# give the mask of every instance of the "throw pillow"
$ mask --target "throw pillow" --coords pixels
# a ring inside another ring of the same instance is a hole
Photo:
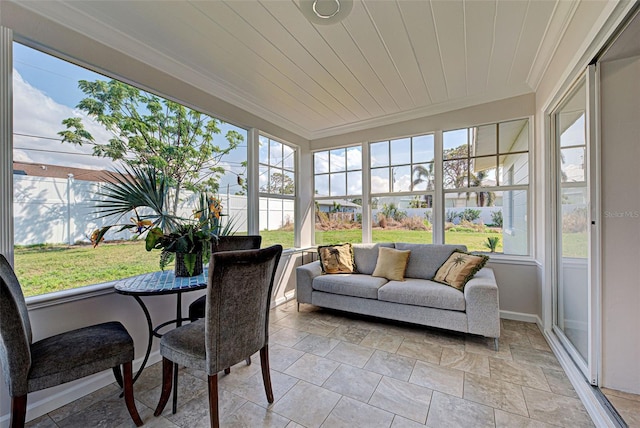
[[[469,254],[459,250],[455,250],[438,270],[433,280],[437,282],[445,284],[457,289],[463,292],[465,284],[488,262],[489,257],[482,255]]]
[[[344,243],[346,244],[322,246],[318,247],[318,253],[321,267],[324,274],[355,273],[356,269],[354,261],[352,247],[350,243]]]
[[[389,280],[404,281],[404,276],[408,263],[411,251],[409,250],[398,250],[391,248],[383,247],[379,247],[378,257],[375,269],[372,276],[377,277],[383,277]]]

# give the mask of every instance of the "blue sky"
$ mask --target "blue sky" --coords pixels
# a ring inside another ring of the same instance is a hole
[[[85,95],[78,87],[77,82],[83,80],[109,79],[104,76],[17,43],[13,44],[14,84],[14,160],[27,162],[52,164],[95,169],[108,169],[114,167],[110,159],[98,158],[90,155],[92,151],[90,145],[81,147],[60,142],[57,133],[65,128],[60,120],[73,116],[81,116],[85,125],[97,140],[110,138],[110,133],[96,123],[91,123],[84,114],[74,108]],[[230,128],[239,131],[245,138],[245,144],[223,160],[224,166],[237,174],[245,171],[238,164],[246,159],[246,130],[227,124],[221,124],[222,133],[214,137],[214,142],[223,147],[226,143],[225,135]],[[220,189],[226,192],[227,183],[232,194],[239,189],[236,176],[230,173],[221,180]]]

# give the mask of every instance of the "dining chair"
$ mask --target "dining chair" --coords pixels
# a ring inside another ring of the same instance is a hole
[[[259,249],[262,241],[262,236],[258,235],[228,235],[226,236],[220,236],[217,240],[213,240],[212,245],[211,253],[223,251],[248,250],[253,249]],[[194,321],[205,317],[205,304],[206,296],[201,296],[189,305],[188,312],[190,321]]]
[[[206,372],[208,377],[210,425],[215,428],[219,427],[218,402],[218,372],[239,362],[258,351],[260,355],[263,381],[268,403],[274,401],[269,369],[268,340],[269,313],[275,274],[282,251],[282,245],[275,245],[264,249],[232,251],[212,253],[209,268],[209,279],[207,288],[205,317],[170,331],[163,335],[160,344],[163,366],[161,396],[153,415],[159,416],[166,405],[172,389],[174,363]]]
[[[136,426],[143,425],[134,402],[132,376],[132,363],[134,356],[134,345],[131,336],[120,322],[108,322],[66,332],[34,342],[27,308],[23,293],[14,271],[4,255],[0,254],[0,358],[3,374],[11,399],[10,428],[24,427],[25,423],[28,393],[48,388],[75,380],[108,369],[112,369],[118,383],[124,387],[124,398],[127,409]]]

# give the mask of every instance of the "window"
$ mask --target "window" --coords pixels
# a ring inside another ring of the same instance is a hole
[[[370,143],[371,191],[371,200],[370,207],[372,227],[372,237],[374,242],[401,242],[432,243],[432,214],[435,185],[434,134],[428,134],[386,141]]]
[[[340,148],[327,151],[321,151],[314,153],[315,232],[315,243],[319,245],[343,242],[362,243],[362,147],[356,147]]]
[[[290,146],[264,136],[259,136],[259,162],[260,210],[259,225],[263,241],[263,247],[278,243],[286,249],[294,246],[295,238],[294,229],[296,185],[295,167],[296,161],[296,150]]]
[[[472,251],[494,251],[517,255],[528,255],[528,229],[529,159],[529,120],[523,119],[443,132],[443,183],[445,203],[445,242],[456,244],[465,244]]]
[[[223,206],[223,221],[234,219],[236,231],[246,233],[246,200],[243,177],[246,169],[246,131],[152,94],[145,92],[20,44],[13,43],[13,112],[14,226],[15,266],[26,296],[30,296],[109,281],[138,274],[159,270],[159,251],[146,252],[143,241],[129,231],[111,232],[105,236],[105,243],[94,248],[88,243],[93,230],[113,221],[99,217],[96,207],[96,193],[104,186],[105,170],[121,169],[123,160],[139,160],[143,164],[157,167],[190,165],[183,175],[168,173],[174,181],[183,183],[178,198],[178,214],[187,217],[192,215],[194,190],[205,189],[218,194]],[[196,119],[207,127],[203,134],[191,134],[193,146],[181,141],[181,147],[188,147],[187,159],[172,158],[171,153],[182,153],[175,140],[151,148],[141,141],[142,132],[122,138],[122,125],[108,130],[89,113],[91,102],[82,102],[103,88],[116,88],[133,96],[126,99],[122,114],[126,114],[125,110],[135,108],[146,124],[158,123],[161,116],[168,122],[180,117],[173,125],[191,123]],[[81,130],[91,133],[93,141],[82,138]],[[118,223],[128,222],[131,215],[125,215]],[[74,134],[83,145],[71,143]],[[62,143],[64,131],[70,132]],[[62,123],[70,118],[69,126]]]

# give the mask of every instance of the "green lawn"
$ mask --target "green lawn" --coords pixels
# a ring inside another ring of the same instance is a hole
[[[23,247],[15,247],[15,261],[16,271],[26,296],[31,296],[114,280],[159,270],[159,251],[146,252],[143,241],[131,242],[104,243],[94,249],[91,245],[54,245]],[[378,242],[393,242],[432,243],[432,232],[401,230],[378,230],[373,230],[373,241]],[[487,251],[483,244],[487,237],[496,234],[473,232],[446,232],[446,243],[466,244],[470,251]],[[357,243],[362,241],[360,228],[336,231],[316,232],[316,241],[318,245],[346,242]],[[293,231],[262,231],[264,247],[280,242],[286,248],[293,247]],[[577,254],[587,248],[580,236],[566,236],[566,245]],[[501,243],[498,252],[502,250]]]

